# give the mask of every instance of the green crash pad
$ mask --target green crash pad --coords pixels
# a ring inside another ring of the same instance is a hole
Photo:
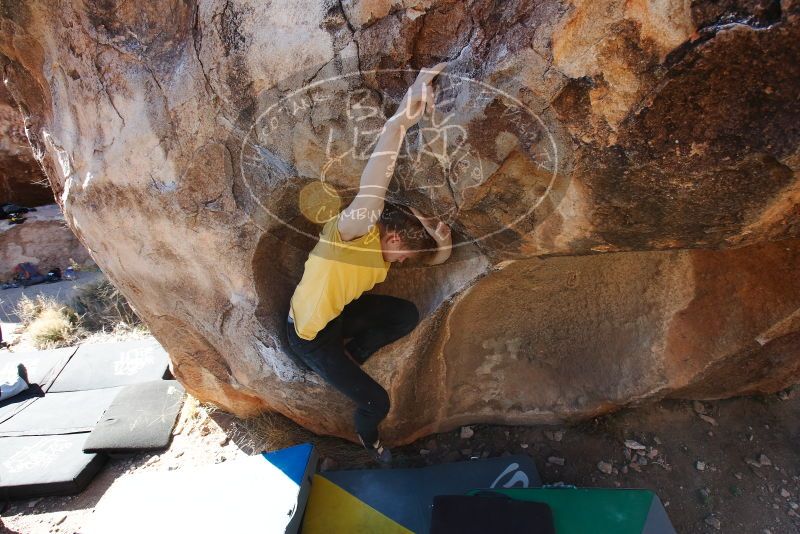
[[[637,489],[574,488],[510,488],[508,489],[491,489],[492,492],[502,494],[518,500],[545,503],[551,507],[557,534],[676,534],[674,529],[659,498],[652,491]]]

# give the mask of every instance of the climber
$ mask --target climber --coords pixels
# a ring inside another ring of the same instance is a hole
[[[444,222],[425,216],[417,210],[394,205],[384,200],[406,131],[418,122],[427,109],[432,112],[434,94],[431,83],[446,65],[441,63],[429,69],[422,69],[404,96],[395,114],[387,120],[361,177],[358,194],[349,205],[326,223],[320,234],[320,239],[305,263],[303,276],[291,299],[287,323],[290,357],[303,369],[312,371],[355,403],[355,428],[359,440],[375,459],[383,463],[391,462],[391,453],[381,444],[377,426],[388,414],[390,403],[387,391],[360,367],[375,351],[409,333],[418,323],[419,313],[415,305],[408,300],[385,295],[363,294],[376,284],[384,281],[391,263],[409,260],[434,265],[448,260],[452,246],[450,229]]]

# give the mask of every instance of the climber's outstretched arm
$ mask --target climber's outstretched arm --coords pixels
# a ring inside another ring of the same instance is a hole
[[[376,223],[384,208],[385,196],[394,171],[396,160],[406,132],[412,126],[417,123],[424,113],[427,106],[433,106],[433,90],[431,86],[432,81],[447,64],[442,62],[429,69],[422,69],[402,100],[396,113],[386,122],[371,156],[362,174],[358,195],[343,211],[338,223],[338,229],[343,240],[349,241],[367,233],[372,225]]]

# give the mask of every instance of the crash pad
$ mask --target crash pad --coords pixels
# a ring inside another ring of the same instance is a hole
[[[640,489],[572,488],[531,488],[527,489],[511,488],[493,491],[518,500],[533,501],[548,504],[552,510],[556,531],[560,534],[582,534],[588,532],[595,534],[676,534],[659,497],[651,491]]]
[[[52,495],[66,495],[78,493],[84,489],[104,464],[107,457],[101,454],[86,454],[81,450],[87,434],[85,433],[62,435],[13,437],[0,438],[0,495],[6,499],[16,499]]]
[[[45,395],[44,391],[37,385],[32,385],[29,388],[10,398],[0,402],[0,423],[9,419],[29,405],[37,399]]]
[[[164,448],[168,446],[174,424],[183,403],[184,395],[184,388],[176,380],[157,380],[122,387],[89,436],[84,445],[84,452],[128,452]]]
[[[97,505],[92,520],[85,532],[92,534],[140,534],[144,532],[190,532],[194,534],[218,534],[228,532],[294,533],[298,530],[308,496],[309,486],[317,461],[316,452],[309,443],[290,448],[199,468],[169,471],[139,473],[116,480]]]
[[[47,350],[26,352],[17,352],[5,354],[0,365],[0,376],[6,376],[10,374],[16,374],[18,363],[24,364],[27,370],[29,383],[39,385],[44,389],[67,362],[76,351],[78,347],[67,347]]]
[[[490,492],[485,495],[442,495],[434,497],[431,518],[430,534],[483,534],[499,532],[506,534],[556,534],[550,508],[547,504],[516,500]]]
[[[168,368],[168,355],[154,338],[121,342],[81,345],[50,387],[49,392],[64,392],[106,388],[126,385],[163,378]]]
[[[315,475],[303,525],[303,534],[329,534],[358,532],[395,533],[426,533],[430,530],[431,509],[434,496],[462,494],[477,488],[531,487],[541,485],[535,465],[528,456],[518,455],[408,469],[388,469],[329,471]]]
[[[77,347],[62,348],[42,351],[12,353],[4,355],[3,360],[0,364],[0,376],[10,376],[17,373],[17,367],[19,363],[25,364],[28,373],[30,388],[15,396],[7,399],[0,399],[0,423],[13,416],[31,403],[35,399],[43,396],[55,378],[76,351]]]
[[[44,396],[36,399],[17,414],[0,424],[0,437],[28,435],[49,435],[91,431],[95,426],[116,395],[120,392],[121,388],[105,388],[103,389],[57,393],[49,392]]]

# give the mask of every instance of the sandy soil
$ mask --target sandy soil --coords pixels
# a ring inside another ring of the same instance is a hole
[[[627,410],[578,425],[558,427],[512,427],[481,425],[436,435],[395,450],[396,467],[418,466],[515,453],[528,454],[534,459],[545,484],[566,483],[580,486],[650,488],[658,493],[679,533],[705,533],[709,532],[786,534],[800,532],[800,454],[800,387],[778,395],[744,398],[709,403],[667,402]],[[308,433],[276,415],[243,421],[188,400],[178,422],[171,445],[166,451],[111,458],[101,473],[81,495],[7,502],[1,515],[6,533],[80,533],[90,520],[94,507],[115,479],[140,471],[192,469],[197,466],[231,460],[263,449],[270,450],[310,439]],[[323,468],[350,468],[375,467],[355,445],[333,438],[312,438],[320,450]],[[634,441],[645,447],[640,455],[626,446]],[[611,474],[600,472],[598,462],[610,463]]]

